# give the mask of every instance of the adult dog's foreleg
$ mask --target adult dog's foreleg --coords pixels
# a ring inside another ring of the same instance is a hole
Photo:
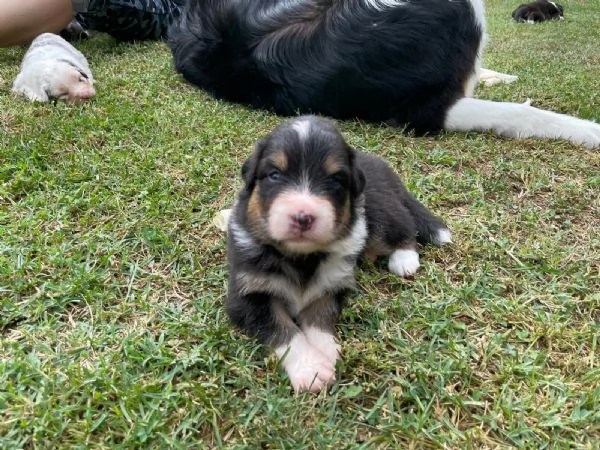
[[[471,98],[462,98],[453,105],[447,112],[444,124],[444,129],[454,131],[490,131],[498,135],[513,138],[531,138],[562,139],[577,144],[581,144],[591,149],[600,147],[600,125],[593,122],[580,119],[566,115],[543,110],[524,104],[504,102],[497,102]]]

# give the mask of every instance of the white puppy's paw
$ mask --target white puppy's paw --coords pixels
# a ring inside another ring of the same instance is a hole
[[[326,356],[310,344],[303,333],[297,333],[288,345],[281,346],[275,349],[275,352],[280,359],[282,358],[282,364],[288,375],[295,392],[310,391],[316,393],[335,381],[335,363],[331,362],[330,358]]]
[[[403,277],[409,276],[415,273],[418,269],[420,267],[419,258],[417,251],[410,249],[397,249],[390,255],[389,260],[388,267],[391,272]]]
[[[304,333],[309,343],[323,354],[335,366],[336,362],[339,357],[341,347],[335,340],[335,338],[332,334],[315,327],[310,326],[308,327],[303,327]]]

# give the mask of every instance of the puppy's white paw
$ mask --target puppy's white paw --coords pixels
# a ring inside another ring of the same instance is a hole
[[[283,358],[282,363],[290,379],[291,384],[296,392],[307,391],[317,393],[335,380],[335,363],[331,362],[330,358],[326,356],[310,344],[303,333],[297,333],[288,345],[281,346],[275,349],[275,352],[280,359]]]
[[[308,326],[310,327],[303,328],[304,333],[309,343],[323,354],[335,366],[336,362],[339,357],[341,347],[335,340],[335,338],[332,334],[314,327]]]
[[[420,266],[418,253],[414,250],[400,249],[394,251],[390,256],[388,266],[391,272],[404,277],[414,274]]]
[[[437,245],[438,246],[442,246],[446,244],[452,243],[452,236],[450,230],[446,228],[441,228],[436,231],[436,232],[432,240],[433,244]]]

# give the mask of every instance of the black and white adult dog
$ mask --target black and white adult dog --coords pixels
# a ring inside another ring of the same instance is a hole
[[[400,179],[381,158],[352,150],[331,121],[313,116],[303,116],[284,123],[258,143],[253,154],[243,165],[242,174],[244,185],[238,195],[228,226],[229,289],[227,311],[233,325],[273,347],[286,370],[295,390],[318,391],[334,380],[339,347],[334,338],[334,327],[346,295],[353,286],[356,260],[363,253],[372,258],[389,255],[389,270],[401,276],[412,275],[419,267],[417,242],[441,245],[451,242],[451,233],[442,221],[433,215],[407,191]]]
[[[512,13],[512,17],[515,21],[523,23],[536,23],[551,20],[560,20],[564,19],[564,10],[562,5],[545,0],[542,0],[519,5]]]
[[[600,147],[600,125],[568,116],[545,111],[523,104],[488,101],[470,98],[477,83],[485,37],[485,20],[482,0],[205,0],[188,0],[182,19],[170,31],[170,42],[176,68],[186,79],[220,98],[274,111],[280,114],[315,113],[338,118],[361,118],[373,121],[389,121],[408,126],[420,133],[448,130],[490,130],[500,135],[517,138],[532,137],[565,139],[591,148]]]

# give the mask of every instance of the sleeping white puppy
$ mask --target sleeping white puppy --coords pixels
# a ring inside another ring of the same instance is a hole
[[[22,62],[20,71],[13,84],[13,92],[26,96],[29,100],[44,102],[50,100],[82,101],[87,100],[95,95],[94,82],[92,74],[87,61],[83,54],[58,35],[50,33],[43,33],[33,41]]]

